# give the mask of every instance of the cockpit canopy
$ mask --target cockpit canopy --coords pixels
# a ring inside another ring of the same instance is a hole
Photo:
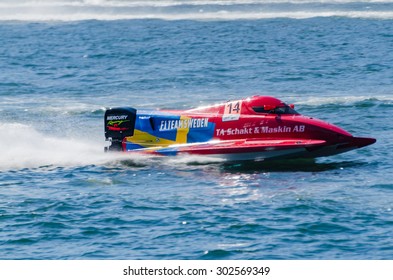
[[[285,105],[287,104],[277,107],[272,107],[268,105],[260,106],[256,107],[252,107],[253,111],[257,113],[274,114],[299,114],[296,110],[295,111],[291,105]]]
[[[294,105],[292,104],[288,105],[280,100],[276,98],[268,96],[253,96],[248,100],[248,107],[254,112],[260,114],[279,114],[298,115],[299,113],[294,109]]]

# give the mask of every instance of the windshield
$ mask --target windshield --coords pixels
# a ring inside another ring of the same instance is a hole
[[[277,107],[273,109],[270,109],[270,107],[267,111],[264,106],[258,107],[252,107],[253,110],[257,113],[277,114],[299,114],[298,112],[293,109],[289,106],[288,105],[284,105],[284,106]]]

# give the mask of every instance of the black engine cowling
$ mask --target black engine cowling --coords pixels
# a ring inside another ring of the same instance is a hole
[[[128,107],[120,107],[118,108],[111,108],[106,110],[104,119],[105,127],[105,139],[111,141],[111,144],[108,148],[109,151],[122,151],[122,142],[124,137],[128,137],[134,135],[134,130],[136,118],[136,109]]]

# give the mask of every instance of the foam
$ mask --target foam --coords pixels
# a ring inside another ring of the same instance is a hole
[[[0,170],[9,170],[27,168],[36,168],[44,166],[79,166],[97,164],[103,164],[117,159],[118,155],[103,153],[103,143],[71,138],[60,138],[52,136],[47,136],[41,133],[34,128],[30,126],[18,123],[0,123],[0,150],[1,157],[0,166]]]

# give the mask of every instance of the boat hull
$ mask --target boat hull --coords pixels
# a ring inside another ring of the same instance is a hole
[[[350,151],[374,143],[376,139],[370,138],[353,137],[352,141],[344,142],[346,143],[328,144],[322,140],[283,140],[267,141],[263,143],[260,141],[235,141],[237,142],[225,141],[219,142],[215,141],[203,143],[199,143],[196,145],[174,145],[166,147],[157,147],[133,150],[128,150],[127,153],[131,153],[145,154],[157,156],[176,156],[180,155],[185,156],[189,155],[227,162],[242,161],[259,161],[287,159],[306,158],[313,158],[330,156]]]
[[[105,137],[111,144],[107,150],[165,156],[188,155],[216,158],[227,161],[284,159],[324,157],[338,154],[372,144],[377,140],[370,138],[354,137],[348,132],[339,127],[315,118],[304,116],[295,111],[293,106],[288,105],[273,97],[257,96],[253,97],[195,109],[178,111],[170,110],[137,110],[129,107],[108,109],[105,114]]]

